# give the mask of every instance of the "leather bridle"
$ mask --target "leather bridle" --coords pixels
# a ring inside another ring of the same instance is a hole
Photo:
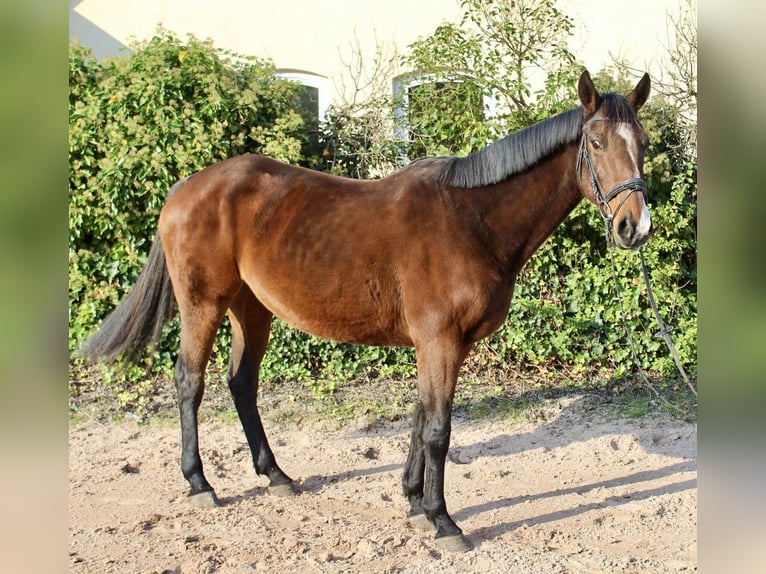
[[[584,130],[589,123],[596,121],[608,121],[606,117],[595,116],[583,124],[583,132],[576,166],[577,176],[582,178],[582,167],[583,163],[588,167],[589,179],[601,214],[606,223],[611,224],[614,218],[631,195],[636,192],[641,192],[646,203],[647,186],[643,178],[629,178],[617,184],[605,194],[597,176],[587,149],[587,137]],[[628,191],[618,204],[616,209],[612,211],[609,202],[624,191]]]

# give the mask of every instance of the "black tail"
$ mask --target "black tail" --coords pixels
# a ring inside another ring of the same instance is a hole
[[[107,364],[113,363],[118,357],[137,365],[149,345],[154,349],[161,335],[163,326],[171,319],[174,313],[174,295],[166,264],[165,256],[159,233],[157,233],[146,262],[135,284],[124,300],[103,322],[99,330],[86,341],[76,354],[93,363],[100,362]],[[167,198],[171,196],[191,178],[193,174],[176,182],[169,191]]]
[[[158,233],[146,263],[132,289],[124,300],[103,322],[99,330],[82,345],[77,354],[92,362],[112,363],[119,357],[137,365],[148,346],[156,347],[164,325],[174,314],[174,296],[161,241]]]

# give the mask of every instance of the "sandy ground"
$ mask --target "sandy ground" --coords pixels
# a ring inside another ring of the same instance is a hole
[[[185,502],[186,485],[179,470],[179,428],[172,423],[134,424],[79,423],[70,428],[69,525],[70,573],[215,573],[262,572],[295,574],[349,572],[642,573],[696,572],[697,568],[697,425],[657,416],[633,420],[609,420],[601,413],[586,409],[580,398],[556,402],[544,423],[455,420],[447,470],[447,502],[451,513],[476,548],[463,554],[444,553],[434,545],[431,533],[414,529],[406,521],[407,506],[399,488],[409,437],[408,424],[352,425],[340,431],[265,425],[281,468],[300,482],[301,495],[283,499],[266,493],[266,479],[255,475],[241,428],[236,422],[208,421],[201,426],[201,449],[208,476],[224,506],[213,509],[195,509]]]

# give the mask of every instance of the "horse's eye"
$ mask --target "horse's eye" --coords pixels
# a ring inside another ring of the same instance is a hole
[[[602,148],[602,146],[599,140],[594,138],[591,140],[592,145],[595,150],[601,150]]]

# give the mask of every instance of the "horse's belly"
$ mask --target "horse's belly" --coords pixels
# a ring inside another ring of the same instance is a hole
[[[356,322],[349,320],[334,321],[306,319],[302,321],[286,321],[301,330],[316,336],[341,342],[360,345],[383,346],[412,346],[412,340],[397,329],[383,328],[374,322]]]
[[[314,289],[308,288],[313,283],[304,281],[301,285],[294,284],[289,289],[251,288],[258,299],[276,316],[297,329],[319,337],[354,344],[382,346],[410,346],[412,342],[403,325],[395,303],[383,299],[379,291],[369,285],[372,281],[368,280],[363,288],[349,284],[337,289],[329,289],[324,285],[314,283]]]

